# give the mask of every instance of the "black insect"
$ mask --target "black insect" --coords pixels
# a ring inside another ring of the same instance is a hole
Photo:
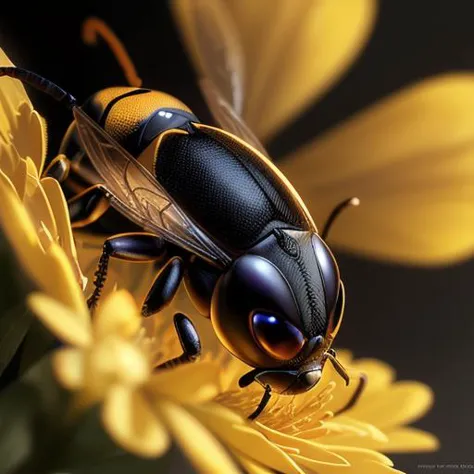
[[[347,384],[349,376],[336,358],[331,346],[341,324],[344,306],[344,289],[335,259],[324,240],[331,224],[340,211],[358,200],[350,199],[336,206],[320,235],[304,204],[290,183],[265,155],[260,144],[208,79],[202,83],[205,96],[219,122],[230,131],[201,123],[183,103],[164,93],[136,87],[106,89],[95,94],[80,108],[72,96],[49,81],[29,71],[12,67],[1,67],[0,74],[16,78],[49,94],[72,109],[74,120],[67,133],[62,147],[73,163],[63,156],[52,163],[48,171],[64,180],[73,169],[89,187],[69,200],[71,216],[76,226],[89,224],[102,217],[110,205],[136,227],[136,231],[112,236],[106,240],[96,273],[95,288],[88,301],[91,308],[96,306],[105,282],[110,257],[139,262],[167,259],[145,299],[142,310],[144,317],[157,313],[170,303],[183,279],[189,296],[199,312],[210,319],[219,340],[232,354],[254,368],[239,380],[242,388],[256,381],[266,389],[261,402],[250,418],[255,419],[268,403],[272,390],[281,394],[296,394],[308,391],[319,382],[325,361],[329,360]],[[200,341],[192,322],[184,315],[175,315],[175,325],[184,354],[157,367],[196,360],[200,353]],[[354,403],[363,386],[362,378],[350,405]]]

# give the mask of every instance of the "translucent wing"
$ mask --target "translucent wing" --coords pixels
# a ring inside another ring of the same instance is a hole
[[[205,100],[216,122],[225,130],[241,138],[266,155],[266,151],[255,135],[244,122],[242,116],[244,95],[243,74],[243,59],[241,47],[237,31],[225,2],[218,0],[182,0],[173,3],[176,16],[178,20],[182,25],[182,31],[186,42],[192,50],[196,68],[202,78],[199,82]]]
[[[205,78],[200,81],[200,86],[207,103],[215,119],[223,129],[239,137],[265,155],[268,156],[268,154],[261,143],[255,135],[245,123],[241,117],[235,112],[227,101],[220,94],[218,90],[211,81]]]
[[[245,92],[243,108],[233,107],[260,139],[266,142],[328,91],[342,76],[364,47],[371,33],[377,9],[377,0],[301,0],[297,1],[253,0],[173,0],[172,5],[175,18],[190,56],[201,75],[210,78],[222,93],[222,88],[212,73],[218,63],[204,61],[213,45],[196,35],[196,25],[217,25],[217,20],[226,27],[218,29],[214,26],[213,35],[220,34],[228,39],[220,42],[228,57],[236,57],[236,50],[240,56],[240,69],[233,67],[242,75]],[[223,97],[233,106],[231,98],[223,93]],[[209,12],[221,11],[211,17]],[[237,45],[230,38],[239,39]]]
[[[168,241],[188,250],[197,255],[225,267],[232,259],[221,249],[202,231],[190,220],[153,176],[111,137],[103,130],[79,108],[74,108],[74,113],[81,141],[92,163],[102,177],[105,186],[111,196],[111,204],[119,211],[146,230],[150,231],[162,236]]]
[[[240,116],[242,112],[244,91],[243,80],[243,58],[237,31],[225,3],[220,0],[181,0],[171,3],[177,19],[181,24],[185,42],[192,51],[192,56],[197,70],[202,77],[206,77],[213,82],[221,95]]]

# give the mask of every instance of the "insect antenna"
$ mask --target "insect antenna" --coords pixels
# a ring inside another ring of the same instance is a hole
[[[5,76],[20,80],[22,83],[27,84],[40,91],[45,93],[66,106],[71,109],[76,105],[76,99],[70,94],[49,80],[33,72],[20,68],[9,66],[4,67],[0,67],[0,77]]]
[[[361,203],[358,197],[352,197],[341,202],[333,209],[326,222],[321,233],[322,240],[326,240],[330,230],[335,220],[342,212],[344,210],[350,206],[357,206]]]
[[[132,87],[141,87],[142,81],[138,75],[135,67],[124,45],[108,25],[102,20],[95,17],[90,17],[83,23],[82,32],[82,38],[84,42],[89,45],[96,45],[98,36],[102,38],[108,46],[121,67],[127,80]]]

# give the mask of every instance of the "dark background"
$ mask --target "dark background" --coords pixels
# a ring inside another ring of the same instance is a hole
[[[338,342],[340,346],[351,348],[358,357],[376,357],[394,365],[400,379],[416,379],[428,383],[436,393],[436,407],[417,425],[438,435],[443,445],[438,453],[392,456],[397,467],[408,472],[420,472],[418,464],[474,463],[473,443],[472,372],[474,321],[474,297],[472,289],[474,261],[442,269],[423,270],[384,265],[347,256],[339,255],[339,261],[348,291],[348,304],[344,323]],[[164,1],[132,2],[121,7],[103,4],[99,7],[87,2],[63,4],[69,14],[43,4],[37,12],[19,1],[0,15],[0,44],[16,64],[33,70],[55,81],[81,99],[102,88],[125,83],[118,65],[105,47],[91,48],[83,45],[80,39],[80,26],[83,19],[91,14],[98,15],[109,23],[123,40],[132,56],[145,86],[164,90],[179,97],[203,119],[208,116],[194,81],[194,75],[180,44]],[[474,70],[474,2],[467,0],[449,2],[440,0],[386,1],[382,2],[374,34],[363,54],[343,80],[320,102],[276,139],[269,148],[276,160],[296,145],[397,89],[428,76],[454,70]],[[50,130],[50,153],[53,157],[70,116],[50,99],[33,94],[35,105],[48,118]],[[450,472],[444,468],[435,472]]]

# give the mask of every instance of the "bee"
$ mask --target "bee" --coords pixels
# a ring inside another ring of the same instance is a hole
[[[30,71],[13,67],[0,67],[0,75],[15,78],[48,94],[71,109],[74,119],[65,136],[61,154],[46,171],[64,181],[74,166],[81,162],[81,177],[89,186],[69,200],[70,215],[77,228],[100,219],[111,205],[135,230],[107,237],[98,264],[93,291],[87,302],[92,311],[98,303],[106,280],[110,258],[139,262],[158,261],[166,255],[166,260],[144,300],[142,314],[147,317],[160,311],[172,301],[182,280],[193,304],[202,315],[209,318],[219,340],[229,352],[253,368],[238,381],[242,388],[256,382],[264,388],[262,399],[249,418],[254,419],[264,410],[273,392],[289,395],[307,392],[320,381],[325,363],[329,361],[348,385],[350,379],[331,346],[341,326],[344,311],[345,291],[336,260],[325,241],[332,223],[342,210],[359,202],[355,197],[336,205],[320,234],[304,203],[292,185],[270,159],[262,146],[237,113],[216,76],[202,79],[200,84],[207,103],[220,127],[201,123],[189,108],[176,98],[165,93],[139,87],[115,87],[99,91],[80,107],[73,96],[52,82]],[[201,351],[199,335],[187,315],[177,314],[173,320],[184,354],[160,365],[156,369],[197,360]],[[230,68],[232,50],[218,47],[221,60],[214,65],[225,78],[234,98],[238,99],[238,85]],[[217,39],[202,35],[203,46],[215,53]],[[354,404],[364,385],[363,378],[346,408]],[[227,31],[219,23],[212,31]],[[195,22],[200,23],[201,17],[196,8]],[[229,42],[223,37],[219,43],[225,46]]]

